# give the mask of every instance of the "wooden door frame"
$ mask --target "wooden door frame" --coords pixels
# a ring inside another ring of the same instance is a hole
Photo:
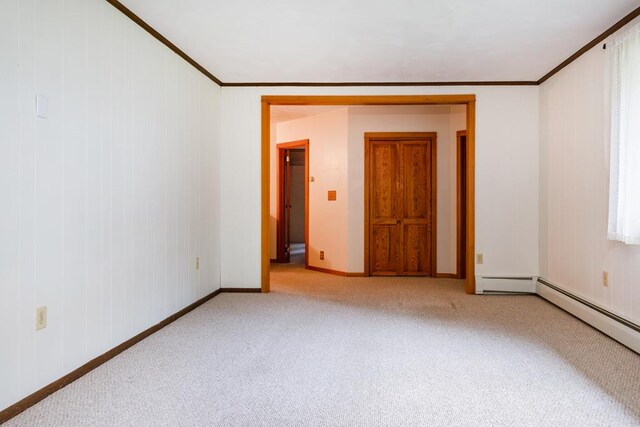
[[[462,231],[464,220],[466,213],[466,205],[464,213],[462,209],[462,197],[461,193],[462,189],[463,176],[461,167],[462,161],[461,138],[468,135],[465,129],[456,132],[456,151],[457,155],[456,160],[456,222],[457,226],[456,243],[456,277],[460,279],[465,278],[466,274],[465,253],[464,241],[466,236],[462,236]]]
[[[457,104],[466,105],[467,155],[467,212],[466,271],[467,275],[465,289],[468,294],[475,294],[475,266],[474,262],[475,254],[475,135],[476,97],[472,94],[465,95],[358,95],[352,96],[318,95],[314,96],[294,95],[277,95],[273,96],[265,95],[261,97],[261,291],[267,294],[270,290],[270,172],[271,132],[270,109],[272,105],[420,105]]]
[[[304,177],[305,181],[304,190],[304,230],[305,252],[305,268],[308,268],[308,257],[309,253],[308,246],[309,214],[309,149],[310,145],[308,139],[276,144],[276,157],[278,161],[277,169],[278,173],[277,178],[277,213],[276,228],[277,238],[276,249],[278,262],[283,262],[284,240],[284,229],[283,225],[284,211],[283,186],[284,186],[284,166],[282,159],[284,151],[288,149],[302,148],[305,152],[305,168]]]
[[[365,276],[371,276],[370,265],[370,173],[370,150],[372,141],[402,141],[431,140],[431,233],[431,273],[429,277],[437,277],[437,132],[364,132],[364,175],[364,270]]]

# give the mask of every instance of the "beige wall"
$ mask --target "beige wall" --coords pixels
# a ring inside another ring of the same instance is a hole
[[[309,265],[341,271],[348,271],[347,256],[348,251],[347,206],[347,142],[348,110],[346,107],[318,115],[280,123],[277,126],[276,141],[281,143],[304,139],[310,139],[310,175],[315,180],[309,184]],[[277,181],[276,168],[276,159],[272,155],[271,164],[271,216],[275,215],[277,207],[275,194]],[[337,190],[337,201],[327,201],[327,195],[328,190]],[[325,251],[325,260],[320,260],[319,251]],[[275,142],[272,141],[272,153],[275,153]],[[275,227],[270,231],[275,234]],[[276,249],[271,247],[272,254]]]

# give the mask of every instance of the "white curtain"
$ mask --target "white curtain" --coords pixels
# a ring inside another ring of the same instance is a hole
[[[640,22],[606,45],[610,55],[611,73],[611,127],[610,150],[610,182],[609,205],[608,238],[630,244],[640,244]]]

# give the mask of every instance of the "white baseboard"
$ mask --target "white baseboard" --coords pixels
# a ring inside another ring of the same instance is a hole
[[[536,294],[536,287],[537,277],[490,277],[476,276],[476,294],[495,293],[513,293]]]
[[[543,298],[568,312],[609,336],[637,353],[640,353],[640,326],[612,313],[607,310],[581,298],[562,288],[543,279],[538,279],[536,286],[536,293]]]

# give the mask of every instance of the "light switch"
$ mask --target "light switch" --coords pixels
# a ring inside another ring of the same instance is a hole
[[[331,201],[336,201],[337,197],[337,192],[335,190],[332,190],[328,191],[328,200]]]
[[[48,114],[48,99],[46,96],[42,95],[36,95],[36,113],[37,117],[42,118],[47,118]]]

